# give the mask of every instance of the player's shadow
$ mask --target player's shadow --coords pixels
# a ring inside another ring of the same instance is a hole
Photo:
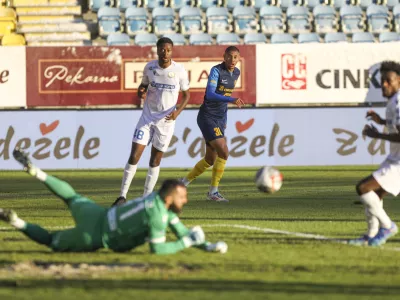
[[[92,279],[88,280],[76,279],[66,279],[64,278],[59,280],[55,279],[29,280],[0,280],[0,287],[11,287],[20,289],[67,288],[79,288],[92,291],[119,289],[130,289],[148,291],[188,291],[192,292],[199,291],[226,292],[237,292],[241,291],[256,292],[270,292],[294,294],[319,294],[324,295],[331,294],[374,295],[378,296],[389,295],[397,296],[400,292],[400,286],[381,285],[335,284],[301,283],[275,282],[251,281],[204,280],[165,280],[145,279],[141,280],[127,279],[114,280],[100,279]]]

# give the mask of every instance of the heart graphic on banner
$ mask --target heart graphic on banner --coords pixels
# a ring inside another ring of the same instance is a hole
[[[53,131],[57,128],[59,124],[59,120],[57,120],[51,123],[52,124],[46,125],[45,123],[41,123],[39,127],[41,132],[43,136],[47,134],[52,132]]]
[[[243,123],[239,121],[238,121],[235,123],[236,129],[238,132],[239,133],[243,132],[249,129],[254,123],[254,118],[253,118],[249,120],[244,123]]]

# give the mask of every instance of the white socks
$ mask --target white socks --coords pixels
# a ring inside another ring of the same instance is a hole
[[[31,166],[27,171],[31,176],[33,176],[39,180],[43,182],[46,180],[47,176],[47,174],[39,168],[35,166]]]
[[[145,182],[144,189],[143,197],[144,197],[150,194],[153,190],[158,179],[160,170],[160,166],[156,167],[149,167]]]
[[[381,228],[390,228],[391,226],[392,221],[391,220],[384,210],[383,207],[382,201],[379,197],[374,191],[370,191],[370,192],[364,194],[360,196],[360,200],[365,206],[368,213],[367,218],[369,215],[375,217],[378,221]],[[375,226],[375,221],[372,220],[372,229],[374,232],[376,224]],[[368,220],[368,226],[370,229],[370,220]]]
[[[132,180],[134,177],[137,169],[137,165],[130,165],[128,162],[125,167],[123,178],[121,186],[120,196],[126,198],[127,193],[131,184]]]
[[[214,194],[214,193],[218,192],[218,187],[210,186],[209,192],[210,194]]]
[[[190,181],[185,177],[183,178],[182,179],[182,183],[187,187],[190,183],[192,181]]]
[[[26,225],[26,222],[23,220],[17,217],[15,219],[10,221],[10,225],[11,225],[17,229],[25,229]]]
[[[365,211],[366,219],[368,227],[368,229],[366,233],[366,235],[370,238],[374,237],[378,232],[379,230],[379,220],[369,212],[369,210],[366,206]],[[381,202],[383,202],[382,200]]]

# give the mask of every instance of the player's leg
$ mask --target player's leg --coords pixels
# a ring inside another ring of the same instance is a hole
[[[148,171],[145,182],[143,196],[146,196],[153,192],[153,191],[158,179],[160,171],[160,165],[163,155],[167,150],[174,133],[175,125],[175,121],[167,121],[163,119],[156,124],[152,125],[151,130],[153,132],[151,142],[152,140],[152,147],[151,154]]]
[[[60,198],[69,206],[70,199],[76,196],[77,194],[73,188],[66,182],[49,175],[31,163],[28,156],[24,153],[18,149],[13,150],[13,155],[16,160],[23,165],[25,171],[29,174],[35,177],[46,185],[48,189]]]
[[[186,177],[182,178],[182,182],[187,186],[194,180],[203,173],[214,164],[215,161],[217,156],[217,153],[213,147],[207,142],[206,145],[206,152],[204,157],[199,161],[196,164],[193,168],[187,175]]]
[[[217,157],[213,166],[212,173],[211,183],[210,188],[208,195],[208,200],[213,200],[219,202],[225,202],[229,201],[221,195],[218,190],[219,184],[224,172],[229,153],[225,138],[219,138],[209,141],[210,145],[214,148],[217,154]]]
[[[126,196],[137,170],[137,165],[139,161],[146,146],[151,139],[150,134],[150,125],[144,122],[145,121],[141,118],[138,123],[134,132],[133,137],[131,151],[129,156],[128,161],[124,169],[124,172],[120,190],[120,194],[119,196],[111,206],[122,204],[126,202]]]

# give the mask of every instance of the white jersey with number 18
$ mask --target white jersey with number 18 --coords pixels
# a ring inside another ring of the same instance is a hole
[[[142,116],[146,122],[156,122],[162,119],[175,110],[180,90],[181,91],[185,91],[189,89],[189,81],[187,72],[182,64],[171,61],[171,65],[164,69],[160,67],[157,60],[150,61],[152,62],[147,63],[143,71],[142,84],[148,86],[147,95],[144,104]]]

